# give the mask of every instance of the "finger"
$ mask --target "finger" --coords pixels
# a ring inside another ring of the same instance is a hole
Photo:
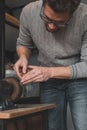
[[[37,73],[33,70],[29,72],[23,76],[21,82],[24,82],[26,80],[30,80],[36,77],[39,77],[37,76],[41,74]]]
[[[22,69],[23,74],[25,74],[27,71],[27,65],[24,65]]]
[[[37,69],[35,69],[28,72],[28,73],[23,76],[21,82],[25,82],[27,80],[32,80],[36,77],[41,76],[39,77],[43,77],[42,73],[40,73],[42,72]]]
[[[21,78],[21,76],[20,72],[19,67],[13,66],[13,68],[15,71],[18,77]]]
[[[37,76],[39,77],[36,77],[32,79],[24,80],[26,81],[22,82],[23,85],[33,82],[43,82],[43,78],[41,76]]]
[[[38,67],[38,66],[29,65],[28,68],[29,69],[34,69]]]

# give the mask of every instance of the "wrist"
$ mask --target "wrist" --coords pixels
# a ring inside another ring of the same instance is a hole
[[[51,67],[49,68],[50,74],[50,78],[54,78],[54,68],[56,67]]]
[[[28,64],[28,60],[26,56],[24,55],[23,54],[20,58],[20,60],[21,60],[27,64]]]
[[[27,56],[23,55],[22,56],[21,54],[20,59],[28,60]]]
[[[50,78],[66,78],[64,79],[68,78],[69,79],[71,74],[70,73],[70,67],[51,67],[50,70]]]

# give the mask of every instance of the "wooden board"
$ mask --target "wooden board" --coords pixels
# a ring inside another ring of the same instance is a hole
[[[19,24],[20,24],[19,20],[13,16],[7,13],[5,13],[5,20],[10,23],[18,27],[19,29]]]
[[[50,109],[55,108],[55,104],[41,104],[29,105],[31,104],[27,105],[23,104],[25,105],[18,105],[19,108],[17,108],[9,110],[5,110],[0,112],[0,119],[9,119],[22,116],[32,114],[38,112],[39,112]]]

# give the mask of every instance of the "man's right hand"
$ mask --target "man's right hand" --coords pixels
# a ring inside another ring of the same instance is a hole
[[[22,57],[21,56],[17,62],[16,62],[14,66],[14,70],[16,71],[17,76],[21,79],[24,73],[25,74],[27,72],[27,68],[28,62],[26,58]]]

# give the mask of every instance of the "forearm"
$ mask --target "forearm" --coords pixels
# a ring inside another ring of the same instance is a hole
[[[66,79],[70,79],[71,75],[70,68],[69,66],[65,67],[53,67],[49,68],[51,72],[51,78],[57,78]]]
[[[68,78],[72,79],[83,78],[87,78],[87,63],[85,62],[80,62],[66,67],[53,67],[49,69],[53,69],[51,70],[51,74],[52,76],[50,77],[55,78]]]
[[[27,48],[25,46],[21,46],[17,48],[17,53],[19,58],[24,58],[28,59],[31,53],[31,51]]]
[[[51,78],[65,79],[69,79],[70,77],[70,68],[68,67],[48,67],[34,66],[29,65],[28,68],[32,70],[30,71],[23,76],[21,80],[22,85],[23,84],[26,84],[32,82],[41,82],[46,81]]]

